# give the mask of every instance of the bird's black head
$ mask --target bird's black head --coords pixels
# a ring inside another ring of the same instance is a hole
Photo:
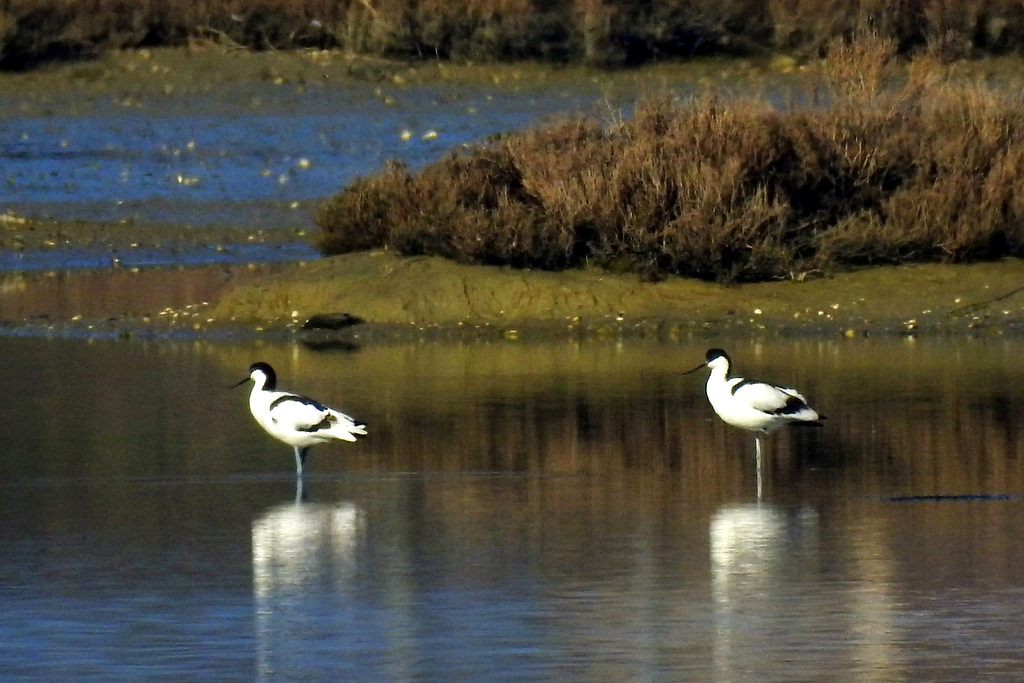
[[[276,374],[272,367],[267,363],[263,362],[255,362],[250,367],[250,378],[255,379],[254,375],[258,372],[265,376],[264,389],[271,391],[276,390]]]
[[[730,359],[725,351],[719,348],[713,348],[706,351],[705,363],[708,364],[719,358],[724,358],[728,363]]]

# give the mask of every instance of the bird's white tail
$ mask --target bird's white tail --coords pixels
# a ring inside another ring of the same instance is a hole
[[[321,433],[327,434],[336,439],[353,442],[357,440],[355,435],[367,435],[365,425],[356,422],[347,415],[331,410],[332,425],[327,429],[322,431]]]

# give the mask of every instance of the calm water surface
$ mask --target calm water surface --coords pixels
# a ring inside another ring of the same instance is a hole
[[[672,374],[700,360],[707,342],[412,345],[333,353],[258,343],[84,341],[0,338],[4,390],[0,395],[0,670],[7,676],[115,679],[302,678],[345,680],[954,680],[1015,677],[1020,670],[1024,595],[1024,471],[1019,423],[1024,410],[1024,366],[1013,340],[726,342],[741,373],[793,383],[829,416],[827,428],[782,432],[770,438],[762,499],[756,499],[752,440],[714,420],[699,379]],[[291,452],[259,431],[247,413],[244,390],[226,390],[258,358],[276,365],[284,386],[301,388],[368,421],[371,435],[362,442],[314,448],[304,489],[296,491]]]

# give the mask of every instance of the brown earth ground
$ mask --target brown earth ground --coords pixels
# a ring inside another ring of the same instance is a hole
[[[839,335],[884,334],[1024,334],[1024,262],[1013,260],[965,265],[922,265],[874,268],[814,276],[805,280],[729,286],[676,278],[650,284],[634,276],[585,271],[554,273],[460,265],[433,258],[399,258],[387,252],[368,252],[267,268],[145,269],[137,273],[114,267],[79,276],[68,275],[60,288],[61,274],[9,274],[0,278],[0,325],[16,327],[33,324],[95,328],[127,334],[183,328],[201,334],[224,329],[290,334],[311,314],[348,313],[369,322],[337,332],[303,332],[310,340],[394,340],[422,338],[521,338],[563,336],[781,334]],[[21,94],[1,115],[35,115],[51,111],[84,116],[108,106],[123,107],[154,101],[164,106],[187,105],[189,94],[237,80],[316,85],[349,77],[398,85],[435,79],[510,83],[510,87],[526,87],[582,77],[658,84],[665,76],[656,69],[608,74],[522,65],[454,67],[440,63],[413,66],[372,61],[355,61],[327,53],[248,53],[205,49],[113,53],[98,61],[0,77],[0,84]],[[118,248],[176,242],[216,244],[305,239],[305,235],[260,233],[237,228],[41,222],[27,225],[14,215],[0,220],[0,249],[19,250],[80,246]],[[778,58],[761,62],[703,63],[707,85],[727,84],[740,75],[778,73],[799,77],[793,60]],[[90,296],[91,308],[75,314],[67,304],[68,293],[86,287],[105,296]],[[1009,65],[1003,60],[975,65],[982,72],[1018,73],[1019,61]],[[4,303],[7,292],[20,298],[18,307]]]

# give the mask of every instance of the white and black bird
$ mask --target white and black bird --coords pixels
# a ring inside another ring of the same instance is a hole
[[[759,472],[761,459],[762,437],[786,425],[798,424],[821,426],[820,420],[825,418],[809,406],[805,397],[793,389],[760,381],[729,376],[730,360],[725,351],[715,348],[707,351],[705,361],[685,374],[693,373],[707,366],[711,371],[706,383],[706,395],[717,415],[727,424],[755,433],[756,454]]]
[[[270,365],[264,362],[256,362],[250,366],[250,375],[233,386],[238,386],[250,380],[254,383],[249,399],[250,412],[258,424],[271,436],[293,447],[295,455],[297,475],[302,476],[304,463],[310,447],[333,440],[356,441],[356,435],[366,435],[365,425],[342,413],[304,396],[276,390],[276,373]]]

